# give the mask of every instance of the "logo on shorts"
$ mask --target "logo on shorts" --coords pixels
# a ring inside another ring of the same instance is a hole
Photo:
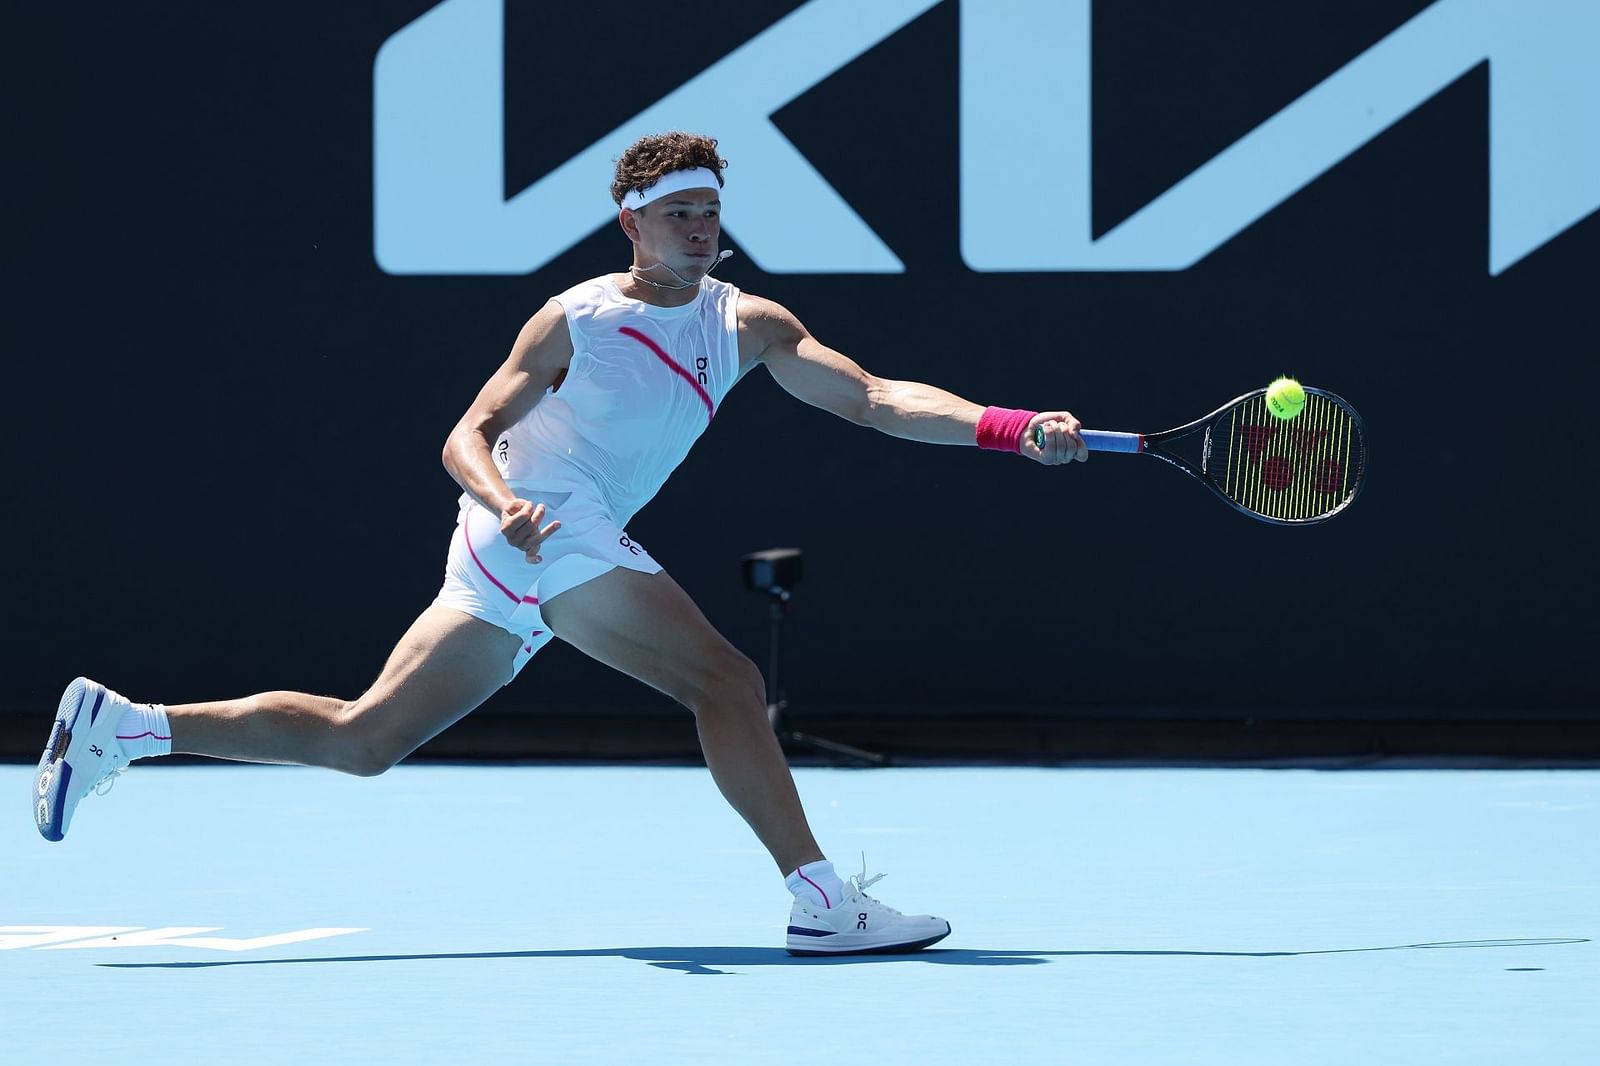
[[[619,545],[626,549],[635,556],[639,556],[644,554],[642,547],[638,545],[630,539],[628,535],[624,534],[619,537]]]

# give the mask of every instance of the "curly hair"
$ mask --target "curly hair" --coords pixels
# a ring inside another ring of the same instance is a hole
[[[668,173],[705,166],[716,174],[719,187],[723,184],[722,170],[728,163],[718,155],[716,139],[679,130],[641,138],[626,149],[618,161],[611,191],[614,201],[620,206],[628,191],[648,189]]]

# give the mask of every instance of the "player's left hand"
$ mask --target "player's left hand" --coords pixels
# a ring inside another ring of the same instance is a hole
[[[1021,448],[1022,454],[1046,465],[1058,465],[1075,461],[1082,462],[1088,460],[1089,450],[1081,435],[1081,423],[1069,411],[1039,412],[1029,423],[1024,431]],[[1036,443],[1035,428],[1042,428],[1044,437],[1043,446]]]
[[[558,519],[540,528],[547,511],[545,504],[541,502],[536,505],[526,499],[516,498],[502,510],[501,523],[501,533],[512,546],[524,551],[526,559],[530,564],[542,562],[538,546],[562,526]]]

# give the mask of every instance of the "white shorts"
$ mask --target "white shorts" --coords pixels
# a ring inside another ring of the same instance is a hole
[[[449,549],[444,581],[433,605],[452,608],[505,629],[522,641],[513,661],[512,677],[553,637],[540,614],[540,604],[619,566],[649,575],[663,568],[638,544],[616,526],[599,500],[581,491],[542,491],[523,486],[512,486],[519,498],[546,505],[545,523],[559,519],[562,526],[538,549],[543,562],[530,564],[523,551],[512,546],[500,533],[500,516],[468,498],[464,499]]]

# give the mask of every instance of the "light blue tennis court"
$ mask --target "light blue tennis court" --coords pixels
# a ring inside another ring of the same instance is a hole
[[[64,844],[40,841],[25,810],[31,766],[0,766],[0,792],[16,801],[1,830],[8,858],[0,914],[0,986],[6,1062],[298,1062],[1357,1063],[1579,1063],[1600,1061],[1600,776],[1584,771],[925,768],[795,771],[819,838],[841,870],[889,873],[873,892],[894,906],[949,917],[955,930],[939,947],[912,956],[794,960],[780,949],[790,899],[771,863],[698,767],[406,766],[374,781],[279,767],[136,766],[108,796],[86,799]]]

